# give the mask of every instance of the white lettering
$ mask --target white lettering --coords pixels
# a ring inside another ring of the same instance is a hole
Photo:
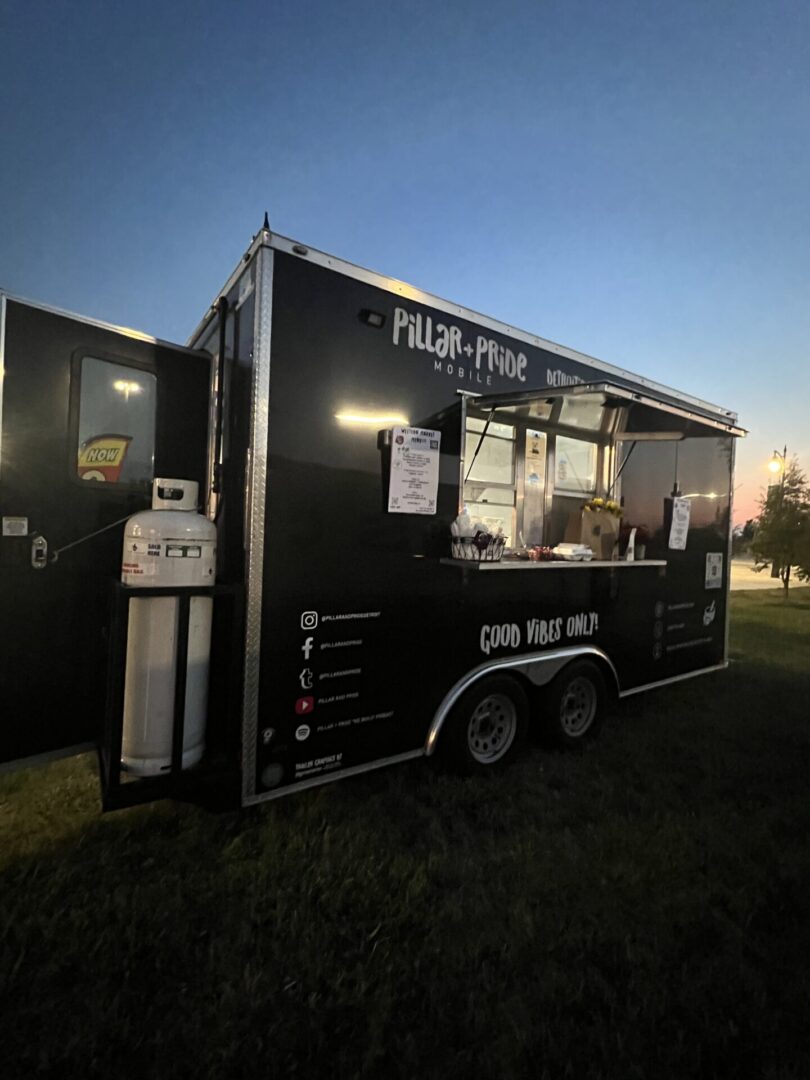
[[[425,345],[422,336],[422,317],[420,313],[415,316],[415,343],[417,348],[421,350],[425,350]]]
[[[476,368],[480,370],[482,357],[485,356],[488,350],[488,340],[479,334],[476,341]]]
[[[577,376],[566,373],[559,369],[547,369],[547,378],[546,383],[548,386],[559,387],[581,384],[585,381]]]
[[[480,640],[480,649],[488,656],[493,649],[502,648],[518,648],[521,643],[521,634],[519,626],[513,623],[491,625],[487,624],[481,627]]]
[[[442,358],[446,357],[450,348],[450,336],[447,327],[443,324],[439,323],[436,328],[437,338],[435,345],[435,352],[438,357]]]
[[[497,368],[499,374],[503,375],[503,348],[492,338],[489,343],[489,370],[493,371]]]
[[[432,340],[432,320],[430,316],[427,316],[425,322],[425,348],[427,352],[432,353],[435,351]]]
[[[503,375],[503,350],[494,339],[490,341],[489,352],[489,367],[491,372],[497,368],[499,374]]]
[[[394,345],[406,344],[404,331],[407,329],[407,347],[435,355],[440,360],[451,361],[445,364],[434,363],[433,371],[488,386],[492,386],[492,374],[525,382],[528,363],[526,355],[521,352],[516,355],[509,347],[483,335],[476,335],[475,346],[468,342],[465,346],[460,327],[432,321],[434,316],[408,312],[403,308],[397,306],[394,310],[392,339]],[[562,385],[583,380],[548,370],[549,385]],[[466,355],[468,362],[466,366],[451,363]],[[566,383],[560,381],[564,376]]]
[[[529,644],[538,645],[552,644],[560,640],[562,636],[562,618],[558,618],[549,620],[533,618],[527,621],[527,640]]]
[[[394,312],[393,333],[393,344],[398,346],[400,330],[408,325],[409,319],[408,312],[401,308],[397,307]]]
[[[575,613],[567,617],[558,617],[547,619],[531,617],[526,620],[526,642],[529,647],[543,647],[556,644],[565,638],[590,637],[598,631],[598,614],[593,611]],[[496,649],[518,649],[522,643],[522,635],[520,627],[513,623],[482,625],[479,637],[479,648],[486,656]]]

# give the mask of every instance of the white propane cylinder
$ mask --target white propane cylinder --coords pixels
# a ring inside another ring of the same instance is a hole
[[[130,601],[127,644],[121,765],[128,772],[138,776],[157,775],[171,768],[179,599],[175,597],[146,597]],[[157,478],[153,482],[152,509],[134,515],[125,525],[121,581],[131,587],[151,588],[214,585],[216,570],[216,526],[197,511],[198,483],[185,480]],[[189,768],[200,760],[204,750],[213,598],[192,596],[190,602],[182,768]]]

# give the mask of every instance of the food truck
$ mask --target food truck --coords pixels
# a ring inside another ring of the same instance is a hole
[[[499,768],[519,755],[532,729],[557,746],[575,747],[595,736],[607,702],[727,666],[729,561],[736,414],[273,233],[265,223],[183,347],[6,296],[0,302],[0,476],[3,718],[0,761],[10,764],[98,746],[105,809],[166,796],[245,806],[389,764],[435,753],[469,774]]]

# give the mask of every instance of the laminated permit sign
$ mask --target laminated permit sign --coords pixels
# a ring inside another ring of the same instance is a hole
[[[672,500],[672,519],[668,543],[669,548],[675,550],[686,550],[689,527],[691,504],[689,499],[674,496]]]
[[[440,432],[428,429],[395,427],[392,433],[392,448],[388,508],[389,512],[421,514],[435,514],[437,509],[440,445]]]

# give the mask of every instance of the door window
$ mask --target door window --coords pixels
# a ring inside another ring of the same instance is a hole
[[[593,443],[558,435],[556,441],[555,489],[557,493],[584,494],[594,494],[596,486],[597,445]]]
[[[154,475],[155,417],[156,411],[156,376],[150,372],[91,356],[84,356],[81,360],[77,460],[77,476],[84,481],[149,487]]]

